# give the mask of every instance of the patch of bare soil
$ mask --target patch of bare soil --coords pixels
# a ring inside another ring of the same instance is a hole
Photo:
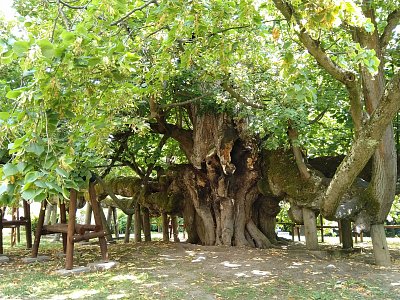
[[[391,296],[400,293],[400,250],[394,249],[391,256],[395,258],[391,267],[379,267],[372,264],[372,250],[365,247],[360,253],[343,253],[338,249],[322,245],[321,251],[307,251],[302,243],[293,243],[273,249],[261,249],[230,247],[204,246],[181,243],[171,243],[154,242],[148,243],[113,246],[110,250],[121,263],[129,263],[133,256],[139,270],[149,271],[152,276],[163,280],[163,284],[172,287],[186,287],[185,294],[188,299],[210,299],[225,298],[217,292],[227,286],[232,286],[233,293],[238,285],[255,287],[268,285],[275,289],[273,298],[284,299],[293,299],[308,298],[308,296],[288,297],[298,290],[312,290],[319,291],[323,294],[324,289],[336,290],[329,295],[334,295],[336,291],[345,298],[340,292],[341,287],[352,290],[356,295],[360,295],[361,299],[376,298],[373,293],[374,288],[389,292]],[[331,299],[317,296],[313,299]],[[253,298],[250,293],[248,299]]]

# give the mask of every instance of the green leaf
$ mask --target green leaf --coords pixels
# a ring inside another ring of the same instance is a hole
[[[41,145],[36,143],[32,143],[28,145],[25,150],[30,153],[33,153],[39,156],[44,152],[44,147]]]
[[[33,172],[28,172],[25,176],[24,180],[25,184],[27,183],[31,183],[35,181],[42,175],[41,173],[36,171],[31,171]]]
[[[7,121],[9,119],[10,115],[10,113],[8,112],[0,112],[0,120],[5,121]]]
[[[17,99],[24,90],[22,89],[17,89],[15,90],[9,90],[11,91],[7,92],[6,97],[9,99],[13,99],[13,100]]]
[[[37,194],[37,190],[33,189],[28,189],[24,191],[21,194],[21,195],[23,199],[28,201],[33,199]]]
[[[73,43],[75,39],[75,34],[71,32],[67,31],[63,31],[61,35],[61,37],[66,44],[68,44],[68,45]]]
[[[39,46],[44,57],[45,57],[50,59],[54,57],[54,54],[55,52],[53,44],[51,42],[47,40],[41,40],[36,43],[39,45]]]
[[[63,177],[66,178],[69,176],[69,173],[63,169],[62,169],[58,167],[56,169],[57,174],[58,174]]]
[[[23,172],[25,169],[27,165],[25,162],[19,162],[17,165],[18,170],[20,173],[24,173]]]
[[[14,165],[10,163],[6,163],[3,167],[3,172],[6,177],[12,176],[18,173],[18,169],[17,166]]]
[[[38,187],[43,188],[48,188],[47,184],[43,181],[41,180],[37,180],[33,183]]]
[[[36,202],[41,202],[47,198],[47,194],[46,191],[42,190],[38,190],[38,193],[34,196],[33,200]]]
[[[18,41],[13,44],[13,50],[16,55],[20,57],[24,56],[27,51],[29,50],[30,46],[29,42],[25,41]]]

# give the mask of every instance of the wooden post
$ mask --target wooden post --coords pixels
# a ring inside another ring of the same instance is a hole
[[[20,226],[17,226],[16,228],[17,234],[16,232],[17,238],[17,242],[19,245],[21,241],[20,240]],[[17,220],[20,220],[19,207],[16,211],[16,214]]]
[[[342,219],[340,223],[341,224],[342,242],[342,248],[345,249],[349,249],[353,248],[352,230],[351,225],[351,221],[346,219]]]
[[[31,221],[30,208],[30,204],[25,200],[23,201],[24,217],[26,221],[25,227],[26,241],[26,245],[27,249],[31,249],[32,247],[32,230]]]
[[[16,245],[16,227],[18,227],[20,226],[18,225],[15,227],[12,227],[11,230],[11,247],[14,247]],[[13,207],[12,206],[11,215],[12,217],[12,221],[16,221],[17,220],[16,216],[16,212],[17,208]]]
[[[107,224],[111,229],[112,221],[111,223],[112,217],[112,207],[110,206],[108,206],[107,215]]]
[[[76,218],[77,196],[77,191],[71,188],[70,192],[69,213],[68,225],[67,234],[67,243],[66,254],[65,269],[70,271],[73,267],[74,242],[73,237],[74,239],[75,229]]]
[[[173,233],[174,242],[180,242],[178,235],[179,234],[178,225],[178,217],[176,215],[172,215],[171,218],[172,231]]]
[[[103,230],[103,229],[100,212],[100,204],[97,200],[97,199],[94,182],[90,182],[89,185],[89,192],[91,204],[93,210],[93,214],[95,222],[96,225],[100,225],[101,230],[99,231]],[[102,257],[103,261],[108,261],[107,243],[105,237],[99,237],[99,243]]]
[[[342,228],[341,224],[341,220],[338,220],[338,226],[339,238],[339,242],[341,245],[342,241],[342,231],[341,227]]]
[[[103,209],[98,201],[95,201],[98,203],[99,211],[101,219],[101,221],[103,225],[103,227],[102,227],[105,231],[107,233],[106,236],[107,241],[111,242],[113,239],[111,230],[109,226]]]
[[[140,209],[141,209],[140,205],[137,200],[137,202],[135,204],[134,224],[134,238],[135,242],[140,242],[142,241],[141,234],[141,224],[142,222]]]
[[[66,224],[66,209],[65,200],[61,200],[63,201],[60,204],[60,223],[62,224]],[[67,244],[67,235],[66,233],[62,233],[63,248],[64,254],[66,254]]]
[[[37,257],[38,253],[39,246],[42,233],[43,226],[44,222],[46,208],[47,204],[47,200],[43,200],[41,204],[41,209],[40,211],[36,229],[35,234],[35,239],[34,244],[32,248],[32,257]]]
[[[125,231],[124,243],[128,243],[129,242],[130,232],[131,231],[132,219],[133,215],[132,214],[128,214],[130,215],[127,215],[127,221]]]
[[[117,209],[116,207],[113,207],[112,211],[113,219],[113,225],[115,233],[115,238],[118,239],[119,239],[119,228],[118,224]]]
[[[3,226],[3,211],[0,207],[0,254],[3,254]]]
[[[322,244],[324,241],[324,228],[323,221],[323,217],[320,213],[320,226],[321,240]]]
[[[162,223],[163,237],[163,241],[168,242],[169,240],[169,221],[168,216],[166,212],[162,212]]]
[[[318,239],[317,232],[316,219],[315,212],[312,210],[304,207],[303,210],[303,215],[305,230],[306,244],[306,248],[309,250],[317,250],[318,248]]]
[[[151,230],[150,217],[150,213],[148,208],[144,207],[143,210],[143,229],[145,241],[151,241]]]

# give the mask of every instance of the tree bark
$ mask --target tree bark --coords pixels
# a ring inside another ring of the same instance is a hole
[[[127,215],[127,219],[125,231],[124,243],[128,243],[129,241],[131,229],[132,223],[132,219],[133,215],[132,214],[128,214],[130,215]]]
[[[352,249],[353,247],[352,229],[351,225],[351,221],[346,219],[341,219],[340,222],[342,238],[342,248],[345,249]]]
[[[385,229],[384,230],[384,225],[383,223],[381,224],[375,224],[371,225],[371,235],[373,246],[373,250],[376,264],[382,266],[389,266],[391,263],[390,255],[388,249],[386,238]]]
[[[164,242],[168,242],[169,240],[169,220],[168,216],[166,212],[162,212],[162,224],[163,240]]]
[[[172,215],[171,218],[171,223],[173,236],[174,242],[180,242],[179,236],[179,230],[178,217],[176,215]]]
[[[315,212],[312,210],[307,208],[303,208],[303,214],[305,230],[306,246],[308,250],[317,250],[318,248],[318,242],[317,229]]]
[[[152,241],[151,240],[151,230],[150,217],[150,213],[148,208],[144,207],[143,210],[143,226],[144,238],[146,242]]]
[[[141,226],[142,222],[141,213],[141,207],[139,203],[137,201],[135,204],[134,224],[134,241],[136,242],[140,242],[142,241],[141,232]]]

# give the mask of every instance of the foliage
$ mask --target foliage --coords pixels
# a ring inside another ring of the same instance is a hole
[[[154,99],[158,108],[162,107],[168,121],[185,129],[192,129],[189,113],[179,103],[201,97],[198,101],[202,111],[225,111],[239,118],[246,119],[251,133],[260,136],[268,148],[288,147],[287,130],[289,122],[300,133],[298,144],[303,146],[311,156],[346,153],[352,138],[352,125],[346,91],[316,65],[314,59],[301,47],[295,34],[298,29],[295,25],[284,21],[270,2],[236,1],[189,2],[175,1],[76,1],[72,3],[31,1],[14,1],[20,17],[5,26],[0,38],[1,61],[0,104],[0,159],[3,163],[1,170],[0,202],[7,204],[21,198],[31,201],[40,201],[53,194],[60,194],[68,198],[70,188],[79,189],[86,185],[91,171],[102,172],[119,158],[125,166],[134,159],[135,172],[145,173],[149,165],[167,166],[172,162],[187,162],[176,141],[168,139],[164,147],[158,148],[161,136],[153,132],[150,125],[155,119],[149,100]],[[351,1],[318,1],[317,5],[306,1],[290,1],[293,8],[299,11],[305,27],[329,52],[337,65],[355,73],[359,72],[359,66],[365,66],[371,74],[376,72],[379,64],[374,52],[351,41],[350,36],[342,30],[343,24],[364,28],[368,33],[376,29],[369,19],[364,17],[358,5]],[[397,5],[396,1],[386,4],[377,1],[380,21]],[[393,42],[388,52],[392,69],[398,69],[397,44]],[[257,109],[235,98],[223,86],[226,82],[244,99],[263,108]],[[113,171],[111,175],[132,172],[122,169]],[[13,28],[20,28],[20,36],[12,36]]]

